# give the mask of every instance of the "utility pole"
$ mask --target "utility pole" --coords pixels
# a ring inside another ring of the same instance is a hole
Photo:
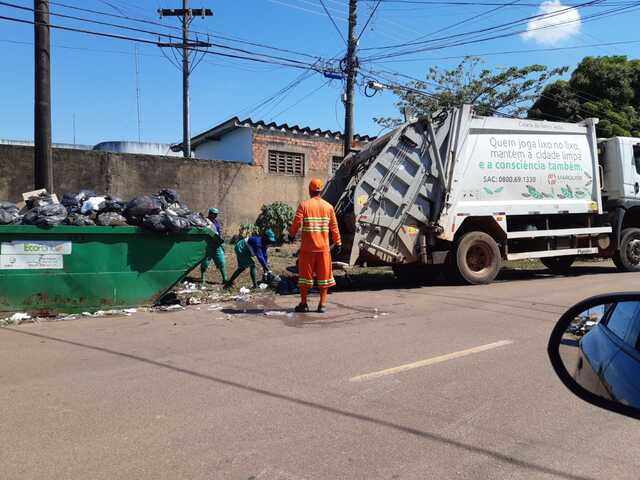
[[[49,0],[34,0],[34,41],[35,45],[34,52],[35,88],[34,95],[35,99],[34,112],[34,185],[36,189],[45,188],[49,193],[53,192],[53,173],[51,135],[51,101],[50,78],[50,38],[49,15]]]
[[[194,48],[211,46],[207,42],[193,41],[189,41],[189,27],[192,21],[193,17],[199,16],[203,17],[212,16],[213,12],[209,9],[190,9],[188,0],[182,0],[182,9],[159,9],[160,17],[167,16],[178,17],[182,24],[182,43],[159,43],[158,46],[182,49],[183,102],[183,151],[184,157],[191,158],[190,112],[189,79],[191,73],[190,68],[190,51]]]
[[[346,157],[351,151],[353,140],[353,125],[354,91],[358,65],[356,53],[357,47],[356,26],[357,4],[357,0],[349,0],[349,18],[348,41],[346,61],[346,73],[345,112],[344,143],[344,156]]]

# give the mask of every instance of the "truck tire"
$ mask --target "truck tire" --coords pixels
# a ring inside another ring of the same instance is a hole
[[[621,239],[618,255],[621,266],[621,270],[628,272],[635,272],[640,271],[640,228],[627,228],[622,231]]]
[[[502,259],[500,251],[496,242],[491,236],[483,232],[470,232],[465,234],[457,241],[456,245],[455,256],[452,256],[451,260],[455,260],[455,268],[456,272],[462,281],[469,284],[487,284],[492,282],[500,271]]]
[[[548,257],[540,258],[541,263],[555,274],[566,274],[575,260],[576,256],[560,256],[556,257]]]

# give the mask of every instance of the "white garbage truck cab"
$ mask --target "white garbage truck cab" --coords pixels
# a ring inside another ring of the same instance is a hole
[[[610,252],[614,262],[618,268],[624,271],[640,271],[640,138],[624,137],[614,137],[607,139],[600,139],[598,143],[599,162],[602,179],[602,201],[613,229],[612,236],[613,241]]]

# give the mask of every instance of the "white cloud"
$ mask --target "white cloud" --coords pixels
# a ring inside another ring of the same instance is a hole
[[[522,34],[522,38],[546,45],[555,45],[562,41],[577,35],[580,31],[581,27],[581,16],[577,9],[564,5],[558,0],[549,0],[542,3],[537,14],[544,15],[529,21],[526,32]]]

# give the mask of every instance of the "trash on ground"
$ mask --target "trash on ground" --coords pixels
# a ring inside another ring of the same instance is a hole
[[[186,308],[179,304],[176,304],[172,305],[164,305],[158,306],[153,308],[152,311],[162,312],[166,312],[179,311],[186,310],[184,309]]]
[[[261,283],[259,286],[260,289],[263,290],[267,289],[268,287],[269,286],[265,283]]]
[[[287,312],[285,311],[265,311],[264,314],[266,316],[283,316],[287,315]]]
[[[190,305],[198,305],[202,303],[202,299],[195,297],[189,297],[187,301],[187,304]]]
[[[216,304],[209,305],[208,310],[209,311],[218,311],[223,309],[224,307],[221,305],[217,304]]]
[[[239,292],[241,295],[245,295],[250,293],[250,289],[246,287],[241,287],[239,291]]]

